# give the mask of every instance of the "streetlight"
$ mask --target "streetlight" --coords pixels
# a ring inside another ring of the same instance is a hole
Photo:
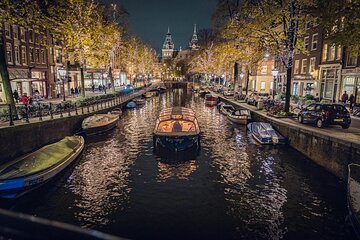
[[[66,101],[65,92],[65,83],[66,75],[67,71],[64,69],[59,69],[58,71],[60,76],[62,80],[62,85],[63,97],[63,101]]]
[[[242,71],[239,75],[240,77],[240,81],[241,79],[240,84],[241,82],[240,87],[240,96],[242,96],[243,88],[242,84],[243,86],[243,79],[245,75]]]
[[[273,80],[273,84],[272,95],[274,101],[275,99],[274,100],[275,95],[275,91],[276,79],[278,75],[279,71],[275,66],[272,70]]]

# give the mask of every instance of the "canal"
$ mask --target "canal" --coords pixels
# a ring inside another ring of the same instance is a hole
[[[177,89],[146,101],[145,106],[125,112],[117,128],[108,134],[89,139],[83,154],[62,176],[33,192],[15,201],[1,201],[1,207],[97,230],[132,239],[353,239],[350,228],[345,222],[347,212],[346,205],[346,185],[293,149],[281,146],[258,146],[247,133],[245,126],[233,126],[216,108],[206,107],[203,99],[184,89]],[[152,133],[157,115],[161,109],[173,106],[183,106],[192,108],[196,112],[202,133],[201,138],[201,150],[197,153],[187,152],[180,156],[169,154],[158,156],[154,154]]]

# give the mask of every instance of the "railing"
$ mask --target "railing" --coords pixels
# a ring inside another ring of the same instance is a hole
[[[75,115],[79,115],[86,114],[113,107],[120,105],[128,101],[141,95],[147,91],[147,89],[140,89],[139,91],[125,92],[124,91],[113,94],[103,95],[83,99],[83,100],[75,102],[71,101],[67,101],[59,103],[38,103],[22,105],[16,107],[17,116],[15,116],[14,111],[9,104],[6,109],[0,112],[0,126],[6,124],[12,126],[20,123],[22,124],[37,121],[50,120],[58,118],[69,117]]]
[[[53,221],[24,214],[9,211],[0,209],[0,239],[50,239],[54,240],[71,239],[98,240],[121,240],[121,238],[100,232],[99,231],[83,229],[75,226],[59,222]]]

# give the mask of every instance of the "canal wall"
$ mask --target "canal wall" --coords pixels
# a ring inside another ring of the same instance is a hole
[[[57,118],[52,120],[48,120],[33,122],[27,124],[17,125],[0,129],[0,164],[4,163],[10,160],[37,149],[41,148],[42,146],[56,142],[67,136],[72,135],[80,131],[83,119],[94,114],[106,113],[111,109],[124,105],[120,103],[120,105],[107,108],[89,113],[85,113],[82,115],[65,116],[62,118]]]
[[[291,123],[285,122],[280,119],[268,116],[264,112],[256,111],[250,108],[248,108],[252,113],[252,117],[254,121],[270,122],[281,134],[289,139],[290,146],[297,150],[325,169],[341,179],[345,180],[347,179],[348,171],[347,166],[351,163],[355,163],[360,164],[360,142],[346,140],[327,135],[318,131],[318,129],[305,129],[300,123]],[[231,104],[244,108],[246,108],[240,104],[222,97],[221,98],[222,100]],[[343,130],[337,129],[335,131],[341,131]]]

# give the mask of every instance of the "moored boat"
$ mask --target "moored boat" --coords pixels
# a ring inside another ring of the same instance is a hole
[[[68,136],[63,139],[55,143],[43,147],[36,151],[32,152],[0,166],[0,197],[5,198],[16,198],[33,189],[38,187],[54,177],[59,173],[78,157],[84,148],[84,139],[80,136]]]
[[[140,106],[144,105],[146,101],[144,99],[140,98],[137,98],[132,100],[136,103],[136,106]]]
[[[228,111],[227,114],[228,119],[233,122],[239,124],[246,125],[251,118],[251,114],[249,110],[244,109],[240,109],[238,110]]]
[[[126,108],[129,109],[131,109],[136,107],[136,103],[134,101],[130,101],[126,104]]]
[[[167,89],[165,86],[158,86],[157,89],[159,93],[165,93]]]
[[[108,113],[121,116],[122,114],[122,110],[119,108],[115,108],[113,109]]]
[[[82,128],[86,135],[93,135],[102,133],[112,129],[115,128],[117,123],[120,118],[120,116],[116,114],[110,114],[112,113],[108,114],[98,114],[85,118],[82,123]]]
[[[273,128],[271,124],[263,122],[254,122],[248,124],[247,127],[250,133],[257,142],[261,144],[285,144],[288,140],[284,137]]]
[[[206,94],[210,94],[210,91],[206,89],[200,89],[198,94],[199,94],[200,97],[205,97]]]
[[[143,96],[145,98],[152,98],[152,97],[157,95],[158,94],[156,88],[154,91],[150,91],[146,92]]]
[[[227,115],[227,114],[232,112],[236,110],[235,109],[232,105],[222,104],[220,105],[219,106],[219,110],[222,114]]]
[[[349,219],[352,226],[357,237],[357,239],[360,239],[360,165],[351,163],[353,164],[348,164],[348,173],[347,198],[347,202],[349,214],[347,219]]]
[[[193,110],[188,108],[180,107],[175,107],[171,108],[168,108],[161,111],[157,120],[154,131],[154,147],[163,147],[170,150],[175,151],[182,151],[194,147],[199,149],[200,139],[199,140],[200,131],[199,126]]]
[[[218,97],[214,95],[210,94],[206,94],[205,97],[205,105],[212,106],[214,106],[218,104]]]

